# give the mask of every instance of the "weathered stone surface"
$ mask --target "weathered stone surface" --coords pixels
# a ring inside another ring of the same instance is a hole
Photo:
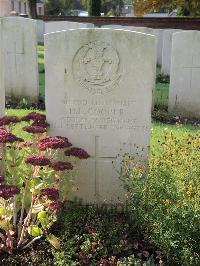
[[[174,29],[167,29],[169,30],[164,30],[163,37],[162,57],[161,72],[164,75],[170,75],[171,59],[172,41],[172,37],[174,33],[181,31],[182,30]]]
[[[67,21],[54,21],[52,22],[46,22],[45,25],[45,33],[50,33],[65,30],[71,29],[88,28],[94,28],[94,24],[90,23],[82,23]]]
[[[42,20],[37,20],[37,39],[38,43],[44,43],[45,26],[45,22]]]
[[[5,94],[4,77],[3,56],[3,43],[2,39],[3,37],[2,26],[2,22],[0,19],[0,115],[1,117],[4,113],[5,107]]]
[[[172,60],[170,80],[169,106],[169,111],[175,114],[184,116],[189,117],[193,117],[200,118],[200,31],[186,31],[182,32],[173,34],[172,49]]]
[[[99,29],[82,29],[64,31],[45,35],[46,101],[47,120],[51,125],[50,134],[67,136],[74,145],[88,151],[92,158],[82,162],[77,180],[78,190],[72,193],[71,197],[76,196],[83,199],[84,203],[115,203],[123,201],[125,194],[117,172],[113,167],[112,160],[117,168],[119,168],[118,153],[123,154],[127,152],[134,155],[138,163],[144,164],[147,159],[150,134],[152,94],[155,83],[156,55],[155,36],[125,30]]]
[[[105,28],[116,29],[122,29],[126,27],[126,26],[114,24],[109,24],[111,25],[102,25],[101,28]]]
[[[157,45],[157,63],[160,67],[162,64],[162,59],[163,43],[164,31],[166,30],[162,29],[154,29],[155,32],[157,32],[157,36],[158,40]]]
[[[7,96],[22,97],[27,98],[34,101],[38,99],[37,98],[39,93],[38,76],[37,46],[37,32],[36,21],[30,19],[17,17],[8,17],[2,19],[4,49],[5,63],[5,82],[6,94]]]
[[[102,28],[120,29],[126,29],[128,30],[140,32],[153,35],[156,37],[157,47],[157,64],[160,65],[161,65],[162,59],[162,55],[163,37],[163,29],[154,29],[146,27],[129,26],[125,26],[113,24],[109,25],[103,25]]]

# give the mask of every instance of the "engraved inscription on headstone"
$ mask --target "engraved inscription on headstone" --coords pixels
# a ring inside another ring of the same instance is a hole
[[[65,107],[65,116],[61,117],[61,119],[56,121],[53,127],[58,127],[65,128],[69,130],[78,129],[86,131],[90,130],[99,130],[103,131],[108,130],[129,130],[134,129],[142,126],[140,122],[137,119],[136,115],[133,113],[130,115],[129,113],[136,103],[134,100],[99,100],[93,99],[89,100],[84,98],[75,100],[76,99],[70,100],[66,96],[62,102]]]
[[[79,82],[81,86],[87,89],[92,94],[102,94],[109,91],[114,89],[115,86],[117,86],[121,75],[119,72],[119,67],[120,61],[119,56],[115,48],[114,48],[109,44],[105,42],[100,41],[96,41],[85,45],[80,48],[76,54],[74,58],[73,65],[73,72],[75,79]]]

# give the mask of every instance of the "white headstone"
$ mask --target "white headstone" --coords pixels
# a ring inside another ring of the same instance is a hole
[[[37,20],[37,39],[38,43],[44,43],[45,26],[45,22],[42,20]]]
[[[46,22],[45,25],[45,33],[50,33],[58,31],[66,30],[71,29],[88,28],[94,28],[94,24],[88,23],[82,23],[67,21],[55,21],[51,22]]]
[[[37,100],[39,92],[38,77],[38,71],[37,48],[37,32],[36,21],[30,19],[18,17],[11,17],[2,19],[3,33],[4,48],[5,62],[5,82],[6,94],[7,96],[22,97],[27,98],[33,101]]]
[[[162,64],[162,58],[163,42],[164,31],[166,30],[163,29],[154,29],[154,31],[157,31],[158,42],[157,45],[157,63],[160,67]]]
[[[108,25],[102,25],[101,28],[105,28],[116,29],[123,29],[125,26],[115,24],[112,24]]]
[[[173,34],[172,49],[172,60],[170,80],[169,105],[169,111],[181,116],[200,118],[200,31],[186,31],[182,32]]]
[[[135,155],[136,160],[142,164],[147,160],[150,135],[152,95],[155,81],[156,57],[155,36],[124,30],[100,29],[81,29],[79,30],[71,30],[45,35],[46,103],[47,120],[52,126],[50,132],[53,135],[67,136],[74,146],[84,148],[92,157],[82,162],[77,180],[78,188],[77,192],[72,193],[71,197],[76,196],[83,199],[84,203],[117,203],[124,199],[124,191],[118,177],[119,175],[113,167],[112,161],[116,162],[117,154],[127,152]]]
[[[161,29],[154,29],[146,27],[129,26],[125,26],[113,24],[109,25],[104,25],[100,27],[103,28],[120,29],[126,29],[128,30],[140,32],[148,34],[153,35],[156,37],[157,47],[157,64],[160,65],[161,65],[162,51],[162,42],[163,30]]]
[[[128,26],[125,28],[132,30],[139,32],[140,32],[153,35],[156,37],[157,56],[157,64],[160,65],[161,65],[162,51],[162,31],[164,31],[160,29],[156,29],[145,27],[138,27],[132,26]]]
[[[172,37],[174,33],[181,31],[182,30],[174,29],[167,29],[169,30],[164,30],[163,37],[163,43],[162,54],[162,58],[161,73],[165,75],[170,75],[171,59],[172,41]]]
[[[5,95],[4,78],[4,72],[3,55],[3,44],[2,37],[3,39],[2,24],[2,20],[0,20],[0,117],[4,115],[5,105]]]

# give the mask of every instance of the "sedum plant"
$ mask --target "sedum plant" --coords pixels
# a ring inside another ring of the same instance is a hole
[[[57,214],[62,208],[68,193],[73,184],[73,178],[77,171],[75,166],[80,159],[87,159],[89,156],[87,152],[79,148],[73,147],[66,137],[57,136],[55,137],[45,135],[49,125],[44,114],[33,112],[21,118],[14,116],[5,116],[0,119],[0,134],[1,156],[0,189],[0,250],[11,253],[15,249],[24,249],[29,247],[36,241],[44,237],[56,248],[59,248],[59,241],[54,235],[50,233],[50,229],[57,219]],[[15,135],[14,133],[17,127],[19,129],[20,124],[23,124],[22,130],[27,138],[25,140]]]

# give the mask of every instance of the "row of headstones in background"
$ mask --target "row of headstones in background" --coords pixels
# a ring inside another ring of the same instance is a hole
[[[162,51],[162,56],[161,65],[161,73],[164,75],[170,75],[171,62],[172,54],[172,37],[174,33],[182,31],[179,29],[167,29],[163,31]]]
[[[37,20],[37,39],[38,43],[43,44],[44,42],[45,27],[45,22],[42,20]]]
[[[200,119],[200,31],[183,31],[185,32],[174,33],[172,40],[172,57],[170,77],[169,105],[169,111],[175,114],[187,117],[195,117]]]
[[[88,23],[82,23],[67,21],[60,21],[46,22],[46,23],[41,20],[37,20],[38,32],[38,40],[39,44],[44,42],[44,34],[63,30],[81,28],[94,28],[94,24]],[[162,55],[163,35],[163,29],[153,29],[145,27],[124,26],[112,24],[113,25],[106,25],[101,27],[103,28],[107,28],[105,27],[112,28],[120,28],[138,31],[149,34],[154,34],[157,38],[157,64],[161,66],[162,60]]]
[[[161,65],[162,59],[162,54],[163,36],[163,29],[154,29],[146,27],[127,26],[125,26],[113,24],[111,25],[103,25],[102,28],[106,28],[121,29],[125,29],[133,31],[141,32],[147,34],[154,35],[156,38],[157,56],[157,64],[160,65]]]
[[[154,29],[146,27],[126,26],[125,26],[113,24],[111,25],[105,25],[101,27],[104,28],[110,28],[119,29],[119,28],[131,30],[153,35],[156,36],[157,42],[157,64],[161,66],[161,73],[165,75],[170,75],[171,56],[172,38],[172,34],[182,30],[176,29]],[[59,31],[65,30],[73,28],[73,29],[80,28],[94,28],[94,24],[88,23],[82,23],[67,21],[60,21],[46,22],[46,23],[40,20],[37,21],[38,31],[38,42],[43,44],[44,40],[44,34]]]
[[[137,162],[144,165],[147,160],[150,137],[152,94],[155,84],[156,62],[156,45],[155,36],[124,30],[100,29],[75,29],[45,35],[45,64],[46,86],[46,109],[47,119],[51,126],[50,134],[55,135],[67,136],[73,144],[86,150],[92,156],[87,160],[83,160],[79,167],[78,176],[76,180],[78,190],[71,193],[71,198],[75,197],[82,198],[85,203],[119,203],[124,201],[125,193],[123,186],[119,179],[119,162],[118,153],[123,154],[127,152],[134,155]],[[112,162],[114,162],[115,170]]]
[[[2,26],[2,22],[0,19],[0,115],[1,117],[4,113],[5,109],[5,93],[4,78],[4,74],[3,57],[3,46],[2,48],[3,40],[2,42],[3,37]]]
[[[16,98],[26,98],[33,102],[37,101],[39,94],[39,81],[38,68],[37,45],[38,40],[41,40],[38,42],[43,42],[44,36],[44,30],[46,33],[48,32],[72,28],[91,27],[91,28],[95,26],[92,24],[84,24],[72,22],[60,22],[46,23],[44,27],[44,21],[38,21],[30,19],[18,17],[8,17],[0,19],[2,25],[3,39],[3,44],[4,62],[5,68],[4,66],[6,96],[10,96]]]
[[[94,24],[90,23],[82,23],[67,21],[61,21],[45,22],[41,20],[37,20],[37,25],[38,43],[44,43],[44,34],[59,31],[71,29],[84,28],[94,28]]]
[[[1,24],[2,40],[2,44],[4,67],[4,76],[5,88],[6,96],[10,96],[15,98],[22,97],[27,98],[33,102],[37,101],[39,93],[38,70],[37,43],[37,28],[36,21],[31,19],[16,17],[6,17],[0,19]]]

